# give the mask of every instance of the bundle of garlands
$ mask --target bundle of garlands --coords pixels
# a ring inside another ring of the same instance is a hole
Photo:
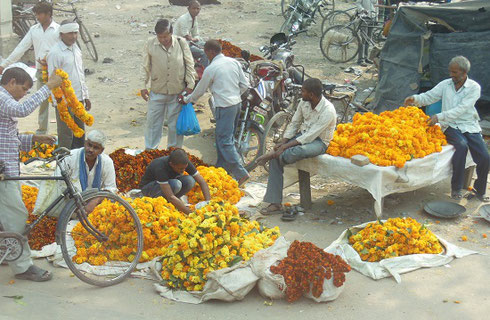
[[[66,123],[68,127],[72,130],[75,137],[82,137],[84,134],[84,130],[78,127],[69,111],[70,109],[73,114],[87,125],[90,126],[95,122],[93,116],[86,111],[84,106],[77,97],[70,81],[67,73],[61,69],[57,69],[55,73],[62,78],[62,85],[59,87],[52,90],[52,91],[57,103],[57,107],[61,120]],[[44,65],[42,73],[43,81],[47,82],[48,78],[47,65]],[[50,96],[50,103],[52,100]]]
[[[242,49],[234,45],[227,41],[223,40],[219,39],[221,40],[218,40],[222,46],[222,53],[226,56],[234,58],[240,58],[242,57],[241,53]],[[251,54],[249,61],[251,62],[259,60],[265,60],[261,57],[253,54]]]

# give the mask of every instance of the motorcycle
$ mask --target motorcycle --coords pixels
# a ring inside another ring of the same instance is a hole
[[[322,10],[333,10],[334,4],[334,0],[294,0],[287,6],[283,0],[281,4],[283,10],[285,21],[281,27],[279,32],[286,32],[289,34],[305,30],[315,21],[315,15],[319,12],[323,17],[325,14]]]

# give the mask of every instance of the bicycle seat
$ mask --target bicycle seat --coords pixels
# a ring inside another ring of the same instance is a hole
[[[336,84],[328,83],[323,83],[323,90],[332,92],[336,87]]]

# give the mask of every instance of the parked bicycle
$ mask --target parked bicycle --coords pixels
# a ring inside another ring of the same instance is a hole
[[[352,21],[345,25],[336,25],[326,29],[322,35],[320,42],[320,48],[323,54],[330,62],[343,63],[350,61],[359,54],[361,43],[366,41],[373,48],[377,48],[384,39],[383,32],[383,24],[371,24],[363,15],[357,14],[356,17]],[[372,29],[372,32],[367,32],[368,28]]]
[[[319,12],[322,17],[327,14],[328,11],[334,9],[334,0],[282,0],[281,5],[283,16],[285,17],[285,21],[279,31],[288,34],[295,33],[300,31],[307,30],[312,23],[314,23],[316,14]]]
[[[139,218],[130,204],[120,197],[108,191],[99,191],[95,189],[80,193],[75,188],[70,179],[69,168],[65,168],[63,159],[71,153],[65,148],[58,148],[53,153],[53,157],[47,159],[33,158],[29,159],[26,164],[37,160],[41,160],[47,163],[55,161],[60,170],[61,176],[30,176],[8,177],[0,174],[0,180],[10,181],[15,180],[46,180],[63,181],[67,188],[44,210],[34,222],[27,224],[25,230],[21,233],[0,231],[0,263],[4,261],[11,262],[17,260],[23,253],[23,244],[27,241],[27,237],[35,226],[64,200],[68,200],[59,217],[56,229],[56,242],[61,246],[62,256],[68,267],[76,277],[89,284],[104,287],[119,283],[128,277],[135,268],[141,256],[143,249],[143,231]],[[101,255],[107,257],[114,255],[115,250],[122,251],[120,255],[102,264],[103,271],[99,273],[85,263],[80,263],[74,257],[77,252],[77,248],[82,248],[90,255]],[[99,204],[111,205],[115,210],[111,221],[101,221],[96,209]]]

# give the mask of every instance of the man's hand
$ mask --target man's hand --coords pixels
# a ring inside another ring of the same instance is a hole
[[[48,135],[34,135],[32,139],[32,140],[33,143],[37,142],[43,144],[48,144],[53,145],[56,141],[57,140],[56,137]]]
[[[186,93],[188,95],[192,93],[193,89],[186,87],[184,90]]]
[[[190,36],[192,35],[187,35],[183,37],[188,41],[193,41],[192,37]]]
[[[274,157],[275,158],[279,158],[279,157],[287,148],[286,144],[282,144],[275,150]]]
[[[85,107],[86,111],[90,111],[91,109],[91,101],[89,99],[85,99],[84,101],[85,103]]]
[[[43,66],[46,66],[47,65],[47,61],[46,58],[40,59],[40,58],[36,61],[39,63]]]
[[[62,78],[59,76],[55,74],[54,74],[50,77],[49,77],[48,81],[46,84],[50,90],[51,90],[60,86],[61,86],[62,82]]]
[[[149,99],[149,91],[146,89],[142,89],[140,92],[142,98],[146,101],[150,100]]]
[[[273,148],[274,151],[276,151],[283,145],[288,142],[288,139],[284,138],[281,141],[276,144]]]
[[[408,97],[407,97],[404,102],[404,106],[413,106],[415,103],[415,98],[412,96]]]
[[[427,120],[427,124],[430,126],[434,125],[439,122],[437,115],[433,115],[430,117],[431,118]]]
[[[3,74],[3,72],[5,68],[0,66],[0,74]]]

